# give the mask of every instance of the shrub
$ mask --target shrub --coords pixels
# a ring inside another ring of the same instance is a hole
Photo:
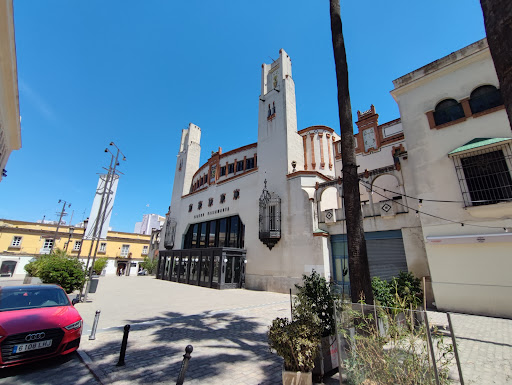
[[[408,309],[403,309],[406,315],[403,319],[399,319],[385,309],[379,308],[375,311],[361,303],[361,310],[355,310],[348,306],[344,307],[343,314],[345,323],[344,328],[354,327],[356,331],[354,337],[349,337],[347,331],[343,331],[345,336],[350,341],[345,368],[347,376],[347,383],[351,385],[370,384],[395,385],[414,385],[418,384],[435,385],[436,381],[432,368],[430,352],[427,342],[426,328],[424,324],[417,324],[414,318],[407,315]],[[435,363],[438,369],[441,385],[450,385],[449,371],[453,356],[453,347],[449,342],[445,342],[442,336],[434,329],[432,333],[432,342],[435,347]],[[379,314],[379,317],[387,327],[387,332],[384,336],[376,326],[375,313]]]
[[[268,331],[268,341],[270,349],[275,350],[277,354],[284,358],[284,364],[285,370],[294,371],[308,372],[312,370],[314,366],[314,361],[317,354],[320,340],[320,329],[321,323],[315,312],[312,310],[311,303],[296,300],[292,312],[293,320],[291,321],[286,318],[278,318],[274,319]]]
[[[108,258],[107,257],[103,257],[95,260],[93,268],[93,273],[99,275],[102,273],[103,269],[107,266],[108,262]]]
[[[394,307],[394,301],[395,297],[391,292],[391,288],[390,284],[386,281],[378,277],[372,277],[372,289],[374,297],[375,302],[379,305],[385,307]]]
[[[332,293],[330,284],[314,270],[309,276],[305,274],[303,276],[303,285],[295,285],[298,290],[297,295],[299,302],[310,303],[312,310],[318,317],[321,323],[321,333],[322,337],[333,335],[335,332],[334,309],[334,304],[336,299],[336,295]]]
[[[380,306],[394,308],[416,308],[422,301],[422,296],[421,281],[410,273],[400,271],[398,277],[394,277],[388,282],[377,277],[372,278],[372,289],[375,299]]]
[[[69,256],[62,250],[56,249],[52,254],[48,255],[42,256],[26,265],[25,269],[30,275],[39,277],[43,283],[48,283],[60,285],[68,294],[81,287],[85,281],[85,277],[83,263]]]

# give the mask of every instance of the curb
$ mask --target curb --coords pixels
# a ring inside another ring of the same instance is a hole
[[[93,376],[99,383],[100,385],[104,385],[107,383],[101,379],[106,377],[104,374],[93,362],[86,352],[80,349],[79,348],[76,352],[78,353],[80,359],[88,369]]]

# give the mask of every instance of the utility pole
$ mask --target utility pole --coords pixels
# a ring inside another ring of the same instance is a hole
[[[54,239],[52,245],[50,249],[50,254],[52,253],[55,246],[56,241],[61,221],[63,217],[64,216],[68,214],[66,213],[65,212],[65,208],[67,203],[68,205],[68,209],[71,205],[71,204],[65,201],[59,200],[58,203],[59,203],[63,202],[63,206],[61,212],[60,210],[60,214],[58,222],[55,233]]]
[[[95,232],[93,239],[94,242],[94,236],[96,237],[96,243],[90,269],[89,266],[89,261],[93,246],[93,242],[91,242],[91,247],[89,253],[87,265],[88,281],[87,287],[83,299],[84,303],[87,299],[88,289],[92,278],[93,268],[96,258],[100,239],[110,202],[112,201],[111,197],[113,193],[112,188],[115,180],[117,176],[116,169],[119,164],[118,160],[119,158],[119,153],[123,155],[123,160],[126,161],[126,157],[122,152],[115,144],[114,142],[110,142],[110,146],[116,146],[117,152],[115,156],[107,147],[104,152],[109,152],[111,155],[111,160],[104,186],[100,207],[95,225]],[[98,227],[98,222],[99,224],[99,230]]]

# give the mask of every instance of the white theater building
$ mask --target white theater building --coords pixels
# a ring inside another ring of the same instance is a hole
[[[375,107],[357,114],[356,154],[361,185],[361,203],[371,276],[388,279],[402,271],[409,271],[419,278],[425,278],[427,304],[445,310],[511,317],[512,271],[512,229],[511,132],[499,93],[498,83],[485,38],[484,39],[395,80],[392,93],[399,106],[401,119],[379,124]],[[286,292],[301,280],[302,274],[316,270],[348,291],[349,283],[345,218],[341,174],[340,136],[327,126],[297,127],[295,89],[289,56],[282,49],[278,60],[262,66],[261,92],[259,99],[258,142],[223,153],[220,147],[203,165],[199,164],[201,129],[192,123],[183,131],[177,161],[170,210],[166,217],[160,251],[158,278],[215,288],[245,287],[249,289]]]
[[[199,165],[201,129],[192,123],[183,131],[177,161],[170,211],[167,216],[164,240],[160,247],[159,278],[211,287],[245,287],[250,289],[286,292],[301,280],[302,274],[315,270],[329,278],[348,285],[348,275],[342,271],[346,263],[346,253],[339,254],[344,240],[329,235],[343,233],[340,173],[339,135],[327,126],[314,126],[298,130],[295,97],[295,89],[289,56],[282,49],[278,60],[262,66],[261,94],[259,100],[258,142],[224,153],[219,149],[205,164]],[[388,278],[417,264],[415,275],[428,275],[423,248],[418,253],[414,249],[415,242],[411,239],[405,246],[410,248],[411,261],[407,261],[402,238],[418,237],[419,220],[405,212],[392,226],[387,223],[381,230],[376,223],[371,229],[376,245],[370,262],[372,274]],[[375,134],[374,152],[378,152],[374,162],[390,168],[381,178],[382,186],[404,188],[397,155],[405,152],[402,128],[399,120],[378,126],[373,106],[371,111],[363,114],[360,121],[367,119]],[[389,205],[397,214],[405,211],[391,198]],[[377,210],[378,198],[373,202],[366,200],[365,207]],[[365,164],[366,157],[361,157],[363,168],[374,169],[378,167]],[[359,146],[368,146],[371,134],[365,144],[361,136]],[[401,231],[404,225],[415,229]],[[335,249],[336,253],[331,254],[331,241]],[[329,219],[325,219],[326,210],[330,210]],[[369,150],[359,151],[369,155]]]

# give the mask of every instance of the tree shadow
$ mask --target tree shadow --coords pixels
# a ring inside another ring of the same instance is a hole
[[[233,371],[229,375],[233,384],[282,384],[281,373],[282,359],[269,351],[266,333],[266,325],[256,321],[254,316],[244,317],[228,312],[221,313],[215,312],[196,315],[185,315],[175,312],[167,312],[162,317],[134,319],[127,321],[131,326],[125,360],[125,366],[115,366],[118,360],[123,332],[122,328],[97,334],[95,342],[82,347],[102,374],[109,377],[107,383],[121,380],[133,383],[175,383],[180,371],[185,347],[190,344],[194,347],[187,371],[185,383],[198,384],[210,383],[217,376],[221,374],[226,375],[226,370]],[[252,373],[260,380],[251,381]],[[102,337],[107,341],[102,343]]]

